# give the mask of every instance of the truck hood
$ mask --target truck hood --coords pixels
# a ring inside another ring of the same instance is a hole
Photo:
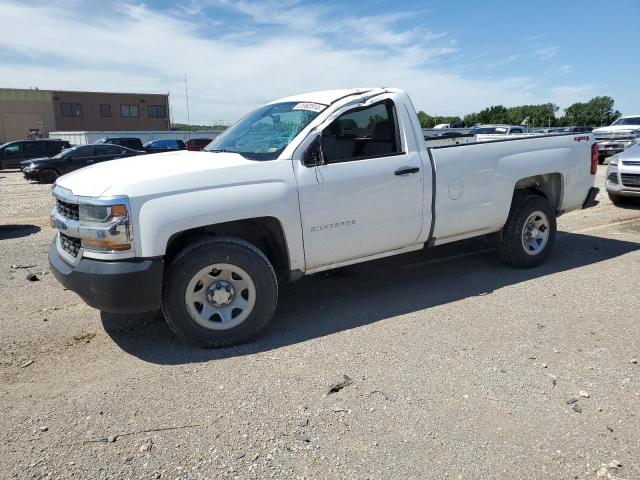
[[[246,159],[238,154],[225,152],[182,151],[145,155],[109,161],[86,167],[61,177],[57,180],[56,184],[71,191],[78,196],[94,197],[120,195],[133,197],[179,190],[190,190],[218,184],[235,183],[251,180],[246,171],[257,164],[266,163]]]
[[[614,133],[631,132],[635,131],[640,130],[640,125],[615,125],[611,126],[598,128],[593,130],[592,134],[607,134]]]

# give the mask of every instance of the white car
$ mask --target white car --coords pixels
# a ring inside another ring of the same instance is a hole
[[[606,174],[606,181],[605,185],[609,197],[614,204],[620,204],[634,197],[640,199],[640,145],[634,145],[625,151],[610,158]]]
[[[521,268],[536,267],[546,258],[555,240],[557,214],[595,205],[597,153],[589,135],[504,138],[492,141],[430,148],[426,146],[414,106],[406,93],[390,87],[315,92],[277,100],[258,108],[220,135],[203,151],[179,151],[105,162],[58,178],[53,190],[56,203],[51,222],[59,231],[48,252],[52,272],[60,282],[96,308],[113,312],[136,312],[161,308],[169,326],[181,338],[205,347],[227,346],[245,342],[267,327],[276,309],[279,285],[308,274],[496,232],[499,256],[507,263]]]
[[[528,131],[528,127],[521,125],[495,124],[483,124],[481,125],[477,125],[470,129],[469,134],[472,135],[517,135],[529,132]]]
[[[594,129],[592,133],[594,134],[599,146],[599,163],[603,164],[607,158],[624,151],[628,148],[640,142],[640,115],[633,115],[631,116],[624,116],[617,119],[611,126]]]

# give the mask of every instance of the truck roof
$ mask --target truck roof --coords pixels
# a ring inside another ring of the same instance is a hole
[[[345,97],[377,90],[383,91],[385,89],[377,87],[371,88],[364,88],[342,89],[318,91],[300,94],[275,100],[268,103],[297,102],[310,102],[329,105],[338,100]]]

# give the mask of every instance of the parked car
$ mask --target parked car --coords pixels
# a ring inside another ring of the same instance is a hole
[[[615,155],[609,159],[609,164],[607,168],[605,186],[609,197],[612,202],[617,205],[634,198],[640,202],[640,145],[634,145],[623,152]]]
[[[42,158],[22,161],[20,164],[24,177],[29,180],[36,180],[42,183],[52,183],[60,176],[73,171],[93,164],[111,160],[145,154],[145,151],[134,150],[117,145],[104,144],[98,145],[93,144],[68,148],[50,158]]]
[[[465,123],[462,121],[461,121],[449,124],[438,124],[433,127],[433,129],[458,129],[465,128]]]
[[[8,142],[0,146],[0,169],[15,168],[19,167],[21,161],[29,159],[45,157],[50,157],[59,153],[65,148],[70,148],[69,142],[61,140],[49,139],[51,140],[24,140]]]
[[[186,148],[185,144],[182,140],[176,139],[159,139],[148,142],[143,145],[143,149],[149,153],[157,153],[180,150],[185,150]]]
[[[477,125],[470,129],[469,134],[472,135],[507,135],[527,133],[529,129],[525,126],[519,125],[496,124],[494,125]]]
[[[104,137],[93,143],[98,144],[111,144],[123,146],[131,149],[140,151],[144,150],[142,141],[136,137]]]
[[[185,142],[186,149],[192,151],[198,151],[203,150],[209,143],[213,140],[209,138],[192,138]]]
[[[599,146],[600,157],[598,163],[603,164],[607,158],[624,151],[635,144],[640,142],[640,115],[627,116],[620,117],[609,126],[595,129],[593,131]]]
[[[161,310],[172,330],[183,339],[205,347],[229,346],[250,340],[267,327],[276,309],[279,282],[293,281],[305,275],[468,238],[494,233],[502,260],[521,269],[541,265],[554,244],[557,214],[596,205],[597,150],[587,133],[578,141],[572,136],[539,136],[507,138],[503,141],[429,148],[423,138],[419,121],[409,96],[397,88],[318,91],[278,100],[258,108],[214,140],[203,152],[191,152],[134,158],[127,162],[108,162],[61,177],[52,191],[57,207],[52,213],[52,224],[59,230],[48,252],[52,273],[64,285],[97,309],[114,312]]]

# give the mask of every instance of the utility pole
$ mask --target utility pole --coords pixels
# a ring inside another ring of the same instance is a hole
[[[188,134],[188,138],[190,139],[191,128],[190,119],[189,103],[188,86],[187,79],[187,75],[185,72],[184,82],[185,80],[185,84],[186,104],[187,114]]]

